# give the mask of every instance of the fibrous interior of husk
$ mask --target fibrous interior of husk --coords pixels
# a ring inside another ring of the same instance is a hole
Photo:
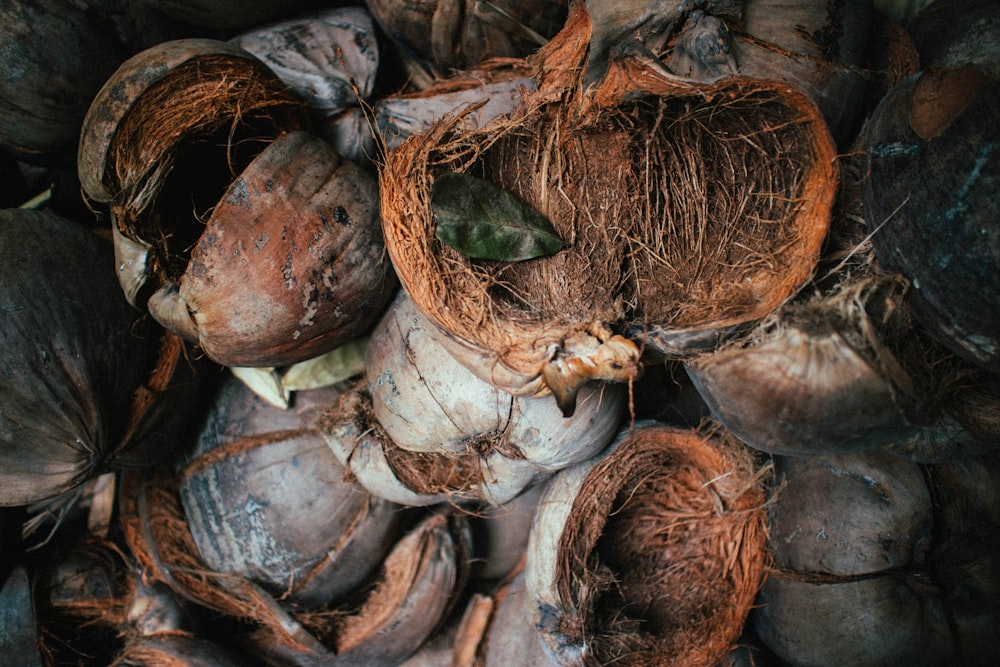
[[[561,598],[581,613],[561,630],[573,641],[585,640],[592,649],[592,664],[654,665],[667,658],[672,664],[713,666],[729,649],[740,632],[761,580],[764,562],[765,517],[763,509],[764,494],[751,457],[730,440],[709,440],[694,432],[651,427],[638,430],[615,453],[595,465],[578,493],[559,546],[557,577]]]
[[[220,55],[196,58],[175,67],[171,74],[153,84],[138,97],[119,123],[109,147],[104,179],[117,185],[111,207],[120,230],[128,237],[140,239],[154,247],[152,268],[161,280],[177,280],[187,264],[187,253],[198,238],[212,208],[233,179],[277,134],[299,128],[304,122],[301,107],[287,87],[269,71],[249,60]]]
[[[588,332],[605,341],[608,327],[652,325],[673,328],[714,327],[749,321],[767,314],[794,292],[811,273],[827,228],[834,172],[827,131],[805,107],[788,101],[785,88],[739,80],[714,90],[670,87],[661,80],[655,93],[638,88],[624,100],[584,107],[572,104],[523,104],[519,112],[478,132],[463,132],[461,114],[408,141],[390,155],[382,177],[386,242],[399,276],[422,309],[447,329],[501,355],[502,360],[520,369],[562,345],[572,332]],[[449,171],[465,172],[491,180],[547,216],[568,246],[553,255],[516,263],[471,259],[434,239],[430,192],[434,177]]]

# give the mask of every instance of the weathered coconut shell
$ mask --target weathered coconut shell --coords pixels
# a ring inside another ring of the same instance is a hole
[[[380,60],[373,19],[365,9],[360,7],[338,7],[303,14],[243,32],[230,41],[259,58],[305,101],[316,116],[330,116],[355,105],[372,94]]]
[[[1000,144],[1000,80],[970,66],[954,70],[930,70],[906,81],[890,91],[874,111],[864,134],[870,173],[862,184],[867,224],[879,230],[872,239],[878,259],[885,269],[902,273],[913,283],[910,299],[917,322],[955,353],[995,373],[1000,367],[1000,228],[995,223],[994,208],[1000,180],[994,148]]]
[[[784,455],[820,455],[888,445],[918,434],[922,428],[933,424],[940,409],[941,377],[933,377],[927,346],[918,345],[904,300],[908,285],[897,276],[875,276],[846,282],[836,292],[784,307],[747,339],[684,363],[686,370],[716,418],[743,441],[757,449]]]
[[[57,0],[41,0],[31,3],[7,2],[0,9],[0,40],[4,45],[4,62],[0,74],[0,146],[24,160],[36,163],[67,163],[71,161],[79,136],[81,123],[92,99],[105,81],[129,54],[112,29],[85,5]]]
[[[482,650],[484,667],[504,667],[508,665],[520,665],[526,667],[549,667],[557,664],[545,653],[540,635],[534,625],[532,599],[526,588],[524,572],[522,572],[497,594],[495,602],[496,608]]]
[[[934,587],[900,573],[827,581],[801,580],[771,573],[763,587],[753,619],[754,627],[769,649],[790,665],[837,665],[848,664],[869,667],[891,664],[946,665],[953,656],[951,638],[939,595]]]
[[[640,49],[658,57],[670,74],[706,83],[734,75],[781,81],[802,90],[817,102],[838,141],[847,143],[855,134],[863,112],[864,92],[870,80],[862,67],[871,29],[872,5],[866,0],[851,0],[834,4],[780,0],[723,1],[692,4],[679,1],[652,3],[645,0],[591,0],[586,3],[594,28],[593,45],[588,60],[588,83],[599,82],[617,51]]]
[[[720,431],[712,434],[643,422],[624,432],[605,454],[557,473],[548,483],[529,539],[525,581],[533,602],[532,621],[542,637],[547,654],[559,665],[649,665],[667,660],[682,665],[715,665],[728,653],[739,636],[763,577],[765,546],[764,491],[750,451]]]
[[[124,465],[147,465],[162,460],[178,447],[178,440],[189,428],[200,392],[176,338],[141,323],[116,286],[111,245],[87,228],[48,212],[23,209],[0,210],[0,308],[5,313],[0,328],[0,347],[4,350],[0,373],[5,379],[0,385],[0,505],[25,505],[53,498],[110,469]]]
[[[533,52],[560,29],[566,15],[566,0],[535,0],[516,2],[509,0],[499,0],[487,3],[462,0],[434,0],[420,4],[390,0],[366,0],[365,5],[383,30],[397,45],[405,57],[416,61],[416,66],[435,76],[444,76],[452,69],[469,69],[492,57],[523,57]]]
[[[1000,6],[993,0],[938,0],[934,2],[926,2],[919,12],[905,25],[912,37],[924,68],[955,68],[971,64],[993,71],[994,75],[1000,75]]]
[[[388,251],[402,283],[422,311],[455,339],[453,352],[481,377],[514,394],[555,394],[566,407],[576,388],[591,378],[624,381],[635,377],[640,344],[663,354],[682,356],[714,347],[723,336],[764,316],[793,294],[811,274],[826,232],[837,180],[833,144],[821,115],[810,100],[785,85],[737,77],[704,87],[677,80],[634,58],[616,62],[598,88],[574,97],[590,34],[586,16],[573,20],[539,55],[539,88],[509,117],[478,130],[465,131],[460,113],[409,139],[388,155],[381,177],[383,224]],[[546,216],[569,246],[554,254],[522,262],[475,261],[436,240],[429,192],[435,176],[448,171],[471,173],[493,181]],[[753,144],[721,138],[755,135]],[[777,199],[759,200],[757,184]],[[706,197],[709,191],[726,191],[727,197]]]
[[[885,450],[872,450],[827,457],[775,457],[775,495],[768,507],[770,548],[776,568],[803,573],[857,577],[893,569],[902,569],[925,562],[929,548],[933,517],[933,505],[920,466]]]
[[[317,356],[358,338],[376,322],[396,291],[397,280],[384,254],[378,205],[378,185],[372,174],[338,156],[326,142],[315,136],[298,130],[277,137],[235,179],[215,205],[181,276],[167,281],[150,299],[148,305],[151,315],[178,334],[196,341],[210,358],[226,366],[285,366]]]
[[[215,572],[233,572],[255,581],[288,605],[306,609],[338,602],[359,587],[378,564],[380,555],[395,537],[399,507],[371,495],[350,479],[324,442],[314,423],[321,410],[337,399],[344,388],[336,386],[297,393],[293,408],[283,410],[270,406],[234,377],[223,386],[198,438],[197,446],[181,472],[180,495],[194,540],[205,563]]]

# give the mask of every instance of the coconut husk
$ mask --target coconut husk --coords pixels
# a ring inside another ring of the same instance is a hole
[[[721,430],[682,430],[644,422],[623,433],[615,447],[598,461],[570,468],[556,475],[549,483],[530,537],[527,566],[527,585],[535,601],[534,619],[550,656],[560,664],[597,664],[652,665],[666,661],[686,665],[714,665],[731,650],[741,631],[762,580],[765,561],[766,520],[761,475],[749,451]]]
[[[381,174],[383,225],[389,253],[401,281],[422,311],[455,339],[454,345],[474,372],[514,394],[544,394],[555,391],[564,405],[577,387],[594,378],[622,381],[635,377],[640,343],[672,356],[714,346],[722,335],[768,314],[796,291],[812,272],[827,228],[837,178],[833,146],[826,125],[811,101],[783,84],[736,77],[703,87],[673,77],[651,62],[629,57],[615,62],[599,87],[582,90],[579,71],[590,33],[582,7],[535,59],[539,86],[514,113],[483,128],[466,131],[462,112],[411,138],[389,154]],[[546,216],[569,245],[553,255],[520,262],[473,260],[436,240],[430,193],[435,176],[454,170],[490,179]]]

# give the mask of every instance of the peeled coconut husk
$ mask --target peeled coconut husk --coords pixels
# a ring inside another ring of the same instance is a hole
[[[0,387],[0,506],[27,505],[74,500],[86,481],[123,466],[152,465],[176,450],[176,437],[190,431],[190,422],[195,421],[201,378],[195,374],[198,367],[184,358],[180,340],[141,320],[116,289],[111,244],[85,227],[47,211],[11,209],[0,211],[0,306],[4,312],[0,340],[4,355],[0,368],[5,380]]]
[[[944,400],[967,376],[938,346],[917,336],[905,298],[910,286],[900,275],[848,278],[833,292],[786,305],[743,340],[686,362],[685,369],[711,410],[713,416],[747,444],[764,451],[787,455],[821,455],[889,445],[918,435],[923,428],[932,426],[941,412]]]
[[[439,453],[475,453],[485,459],[497,454],[551,472],[586,459],[601,451],[614,437],[625,410],[626,397],[623,385],[592,382],[581,390],[573,414],[567,418],[553,401],[530,397],[513,396],[476,376],[453,356],[442,342],[443,334],[418,308],[409,296],[402,291],[370,336],[365,363],[365,375],[375,418],[395,445],[406,450]]]
[[[627,57],[613,63],[599,86],[581,91],[580,72],[590,36],[590,22],[580,2],[563,31],[538,54],[539,87],[513,114],[477,130],[465,131],[460,113],[411,138],[388,155],[381,176],[383,226],[390,257],[403,284],[421,310],[453,338],[453,350],[477,375],[514,394],[555,394],[564,409],[571,409],[574,390],[590,379],[625,381],[636,376],[640,344],[669,356],[713,348],[721,337],[768,314],[796,291],[811,274],[828,226],[836,179],[835,152],[826,125],[812,101],[784,84],[737,77],[698,86],[665,73],[652,63]],[[520,262],[474,260],[436,240],[430,193],[434,178],[445,172],[469,173],[492,181],[545,215],[568,245],[554,254]]]
[[[770,573],[761,593],[753,617],[754,627],[768,648],[786,663],[800,665],[837,665],[848,664],[867,667],[892,664],[946,665],[954,656],[951,637],[937,589],[918,578],[899,573],[885,573],[864,577],[817,581]]]
[[[557,473],[549,482],[530,535],[526,565],[527,587],[533,602],[532,618],[549,656],[560,665],[652,665],[657,664],[714,665],[728,653],[740,635],[763,576],[765,560],[766,518],[761,477],[750,451],[720,430],[685,430],[640,421],[604,455]]]
[[[128,643],[120,655],[111,663],[111,667],[238,667],[245,664],[243,660],[215,643],[203,638],[177,633],[179,634],[165,634],[135,638]]]
[[[40,651],[39,634],[36,624],[35,609],[31,591],[31,582],[28,568],[23,564],[14,564],[9,570],[5,569],[0,587],[0,644],[7,654],[17,656],[20,663],[28,667],[42,667],[43,663]]]
[[[431,452],[407,450],[396,445],[375,418],[367,385],[361,382],[328,411],[320,424],[324,437],[336,457],[365,489],[374,496],[407,506],[425,506],[443,503],[459,505],[477,504],[484,501],[493,505],[501,505],[513,499],[525,489],[552,474],[525,460],[506,456],[501,450],[494,448],[481,454],[473,447],[457,452]]]
[[[929,560],[937,515],[922,467],[889,451],[875,449],[823,457],[775,457],[774,495],[768,506],[770,552],[773,562],[754,611],[754,627],[765,645],[782,659],[794,664],[814,665],[827,664],[943,664],[952,654],[952,639],[934,569]]]
[[[994,373],[1000,370],[1000,269],[1000,233],[991,216],[1000,178],[992,152],[999,141],[997,115],[1000,79],[969,64],[957,69],[927,70],[893,88],[873,112],[864,135],[870,173],[863,183],[865,215],[869,225],[879,230],[872,240],[880,263],[886,270],[902,272],[914,285],[909,296],[917,322],[954,353]]]
[[[358,591],[355,599],[334,607],[324,607],[301,613],[287,610],[277,599],[247,578],[230,573],[212,571],[200,558],[177,495],[177,481],[160,471],[145,475],[129,475],[122,489],[122,525],[130,546],[150,575],[163,582],[182,597],[211,610],[249,623],[252,630],[243,640],[261,662],[273,665],[316,665],[318,660],[338,665],[386,664],[401,661],[433,633],[447,612],[455,594],[464,587],[471,539],[465,517],[439,514],[423,519],[391,548],[373,580]]]
[[[351,478],[326,445],[315,422],[327,405],[337,400],[344,389],[339,385],[297,393],[294,405],[286,411],[267,404],[235,377],[222,386],[193,451],[180,473],[179,491],[188,524],[202,559],[213,572],[233,572],[256,582],[290,608],[308,609],[341,601],[364,583],[395,536],[399,515],[398,505],[370,495]]]

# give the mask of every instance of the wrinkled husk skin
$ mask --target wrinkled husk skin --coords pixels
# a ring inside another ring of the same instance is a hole
[[[910,298],[918,322],[953,352],[994,373],[1000,371],[1000,227],[996,223],[996,201],[1000,186],[1000,79],[970,66],[958,70],[927,70],[901,83],[887,94],[873,112],[864,137],[870,173],[863,183],[865,218],[872,229],[879,229],[872,239],[879,261],[886,270],[902,272],[912,283]]]
[[[197,446],[181,475],[180,494],[192,534],[206,564],[215,571],[236,573],[256,581],[291,608],[307,609],[338,601],[359,587],[377,565],[379,556],[394,539],[399,515],[399,506],[368,495],[347,473],[321,438],[312,421],[328,402],[335,401],[341,390],[338,386],[297,393],[294,406],[286,411],[267,404],[233,377],[222,388],[198,438]]]
[[[0,385],[0,505],[23,505],[50,499],[117,465],[126,453],[134,464],[147,464],[175,450],[198,394],[196,384],[182,383],[169,389],[172,402],[167,406],[160,393],[165,387],[153,372],[161,353],[162,334],[158,328],[141,326],[139,314],[127,304],[116,285],[111,245],[86,228],[47,212],[13,209],[0,212],[0,308],[4,313],[0,335],[0,374],[5,379]],[[184,371],[185,362],[169,361]]]

